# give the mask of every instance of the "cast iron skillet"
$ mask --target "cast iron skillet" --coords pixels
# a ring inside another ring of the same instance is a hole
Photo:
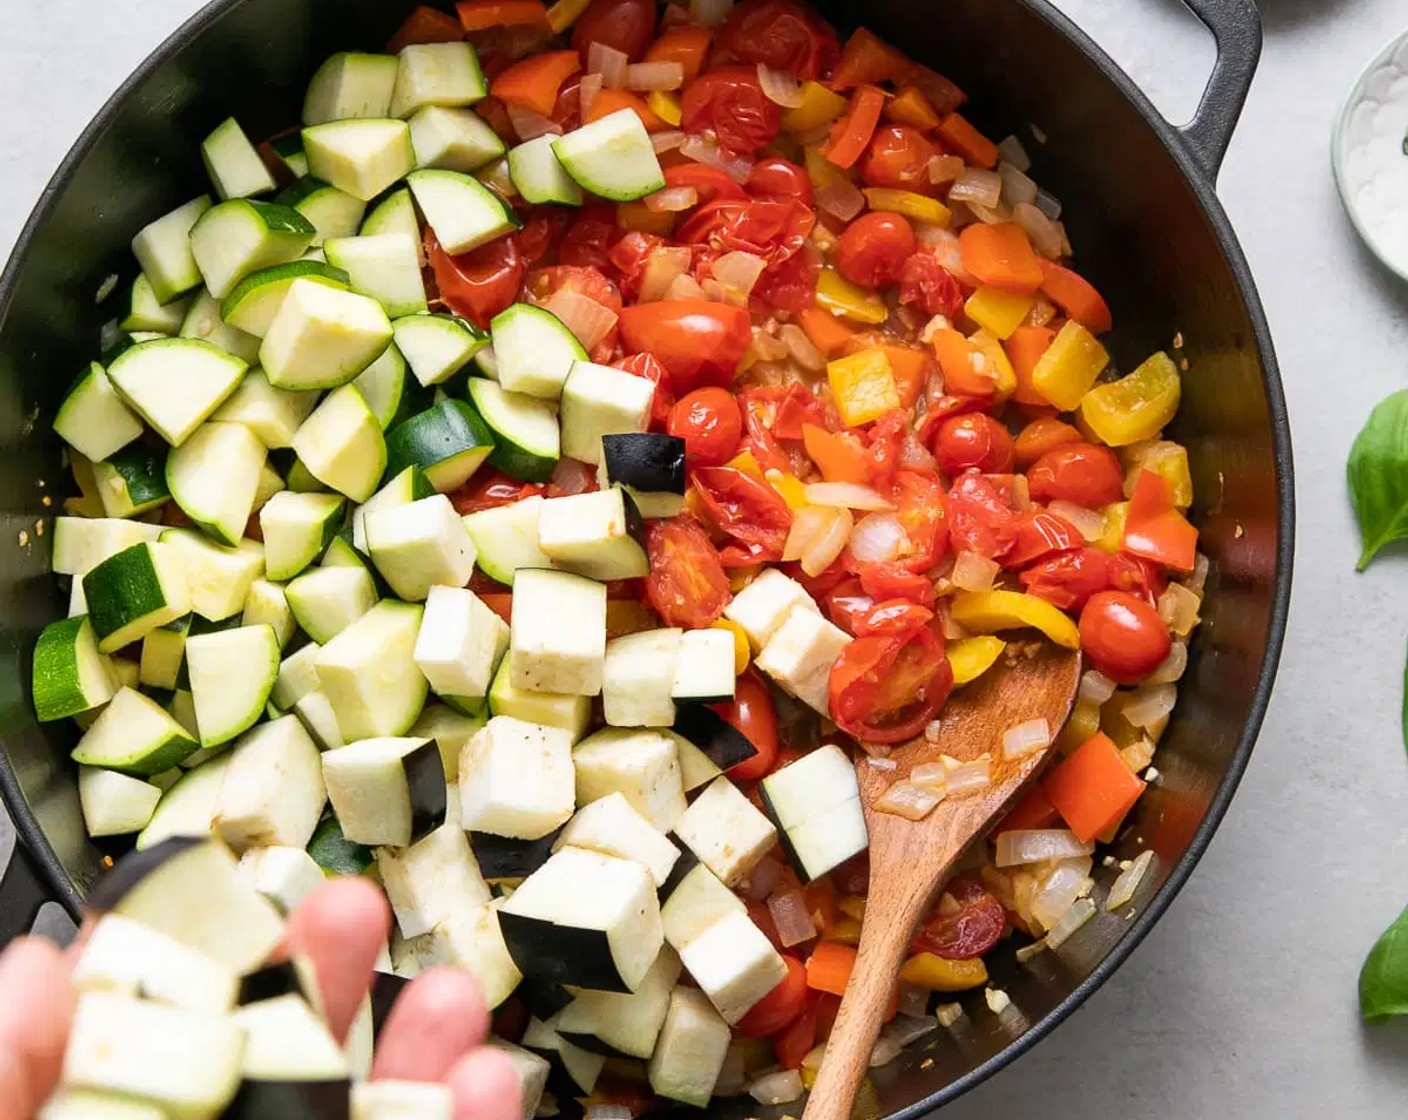
[[[994,982],[1011,994],[1014,1009],[1000,1020],[973,997],[965,1025],[931,1052],[918,1048],[873,1076],[883,1111],[906,1120],[951,1100],[1014,1059],[1061,1021],[1118,967],[1163,912],[1207,846],[1247,763],[1267,702],[1283,637],[1291,574],[1293,510],[1289,428],[1268,330],[1246,263],[1213,192],[1213,180],[1251,81],[1262,39],[1253,0],[1184,0],[1214,32],[1220,53],[1195,121],[1182,130],[1170,127],[1117,67],[1045,0],[823,0],[822,8],[845,31],[861,16],[876,31],[968,88],[976,121],[995,137],[1017,131],[1034,155],[1036,179],[1062,199],[1081,267],[1112,298],[1117,362],[1126,369],[1181,335],[1190,368],[1175,436],[1189,447],[1199,501],[1194,514],[1214,568],[1177,713],[1158,753],[1159,782],[1144,799],[1118,846],[1124,857],[1152,847],[1160,857],[1131,921],[1103,912],[1062,948],[1023,967],[998,960]],[[29,220],[0,282],[0,489],[5,504],[0,579],[0,784],[29,856],[13,862],[0,915],[0,941],[27,926],[39,901],[54,896],[75,913],[102,855],[85,837],[70,764],[71,730],[36,725],[29,700],[29,661],[36,632],[66,609],[49,571],[49,532],[64,477],[51,414],[71,378],[98,352],[99,327],[114,314],[94,296],[110,272],[131,279],[130,237],[144,223],[207,188],[197,152],[200,139],[232,110],[255,137],[292,124],[313,67],[334,49],[377,49],[410,8],[411,0],[215,0],[172,36],[115,94],[66,158]],[[747,1100],[721,1115],[757,1111]]]

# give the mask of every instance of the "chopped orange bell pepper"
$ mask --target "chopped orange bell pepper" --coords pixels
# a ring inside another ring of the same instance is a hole
[[[828,482],[842,482],[866,485],[870,482],[867,457],[857,441],[846,434],[834,434],[813,424],[803,424],[803,444],[807,454]]]
[[[642,202],[619,203],[616,208],[616,224],[624,229],[649,233],[668,238],[673,231],[677,215],[667,211],[653,211]]]
[[[931,342],[943,374],[946,391],[952,395],[982,397],[991,396],[996,392],[997,371],[991,368],[984,354],[959,332],[949,327],[935,332]]]
[[[1164,477],[1150,470],[1140,472],[1130,501],[1122,538],[1122,547],[1126,551],[1179,571],[1192,571],[1196,560],[1197,531],[1175,505],[1173,488]]]
[[[644,57],[645,61],[678,62],[682,65],[684,75],[683,88],[694,82],[703,68],[712,36],[709,28],[681,26],[665,31],[649,47]]]
[[[1071,318],[1079,322],[1094,334],[1101,334],[1113,329],[1112,316],[1106,301],[1090,283],[1073,270],[1043,258],[1040,262],[1043,273],[1042,292]]]
[[[512,604],[512,593],[485,593],[480,595],[481,600],[490,610],[501,618],[507,623],[511,622]]]
[[[853,332],[837,317],[824,309],[813,307],[800,312],[797,319],[810,340],[823,354],[829,357],[842,350],[854,336]]]
[[[546,116],[551,116],[564,81],[581,68],[580,54],[573,49],[530,56],[510,66],[496,77],[490,87],[491,95],[503,102]]]
[[[1060,815],[1040,784],[1030,786],[1026,793],[993,830],[994,837],[1002,832],[1050,829],[1060,821]]]
[[[466,32],[479,31],[497,27],[547,25],[547,10],[541,0],[462,0],[456,6],[461,25]]]
[[[941,119],[923,93],[915,85],[904,86],[886,105],[885,115],[890,120],[926,131],[939,128]]]
[[[1120,447],[1155,437],[1175,416],[1181,396],[1181,381],[1177,367],[1165,352],[1157,352],[1126,377],[1091,389],[1080,402],[1080,417],[1103,442],[1113,447]]]
[[[993,391],[998,400],[1007,400],[1013,395],[1017,384],[1015,372],[1000,341],[985,329],[980,329],[969,336],[969,340],[983,358],[985,367],[993,372]]]
[[[423,44],[462,41],[465,34],[464,29],[455,17],[421,4],[407,18],[387,45],[387,53],[396,55],[407,46]]]
[[[956,111],[943,118],[938,130],[940,135],[949,146],[969,162],[977,167],[990,170],[997,165],[1000,155],[997,145],[985,137],[969,122]]]
[[[1036,394],[1063,411],[1075,409],[1085,399],[1096,379],[1110,360],[1103,345],[1083,326],[1072,320],[1065,324],[1032,369],[1031,383]]]
[[[1043,405],[1050,403],[1034,388],[1033,373],[1037,364],[1056,338],[1056,331],[1044,326],[1023,325],[1016,328],[1005,340],[1005,349],[1016,375],[1017,383],[1014,399],[1018,404]]]
[[[1113,741],[1102,733],[1097,733],[1057,766],[1042,782],[1043,789],[1068,826],[1082,842],[1089,842],[1126,813],[1144,792],[1145,784],[1129,770]]]
[[[603,89],[596,95],[589,112],[585,115],[583,123],[591,123],[619,110],[628,109],[636,113],[648,132],[663,131],[671,127],[650,109],[644,99],[634,92],[626,90]]]
[[[831,83],[834,89],[842,90],[865,84],[873,85],[884,81],[897,82],[907,79],[915,68],[915,64],[902,52],[886,43],[866,28],[859,28],[848,39],[843,49],[841,58],[834,71]]]
[[[966,302],[964,310],[968,318],[1001,340],[1006,340],[1018,329],[1026,318],[1036,300],[1030,295],[1009,292],[986,286],[979,286]]]
[[[854,93],[848,112],[835,122],[823,151],[829,161],[843,168],[851,168],[867,148],[876,130],[886,97],[883,91],[873,86],[863,85]]]
[[[1050,451],[1067,444],[1082,442],[1084,437],[1075,427],[1053,417],[1040,417],[1024,427],[1015,440],[1016,459],[1018,467],[1024,470]],[[1020,394],[1014,399],[1021,400]]]
[[[1033,249],[1026,231],[1015,223],[984,224],[974,223],[964,228],[960,235],[960,250],[964,267],[983,284],[1008,292],[1033,295],[1040,289],[1043,279],[1040,259]]]
[[[806,964],[807,982],[811,989],[838,995],[844,995],[847,984],[853,972],[858,954],[856,948],[832,941],[823,940],[817,944]]]
[[[828,379],[842,421],[850,428],[870,423],[885,413],[900,407],[900,399],[887,355],[878,347],[829,362],[827,367]]]
[[[883,343],[881,347],[889,361],[902,408],[909,409],[915,405],[925,388],[931,368],[930,358],[922,349],[893,343]]]

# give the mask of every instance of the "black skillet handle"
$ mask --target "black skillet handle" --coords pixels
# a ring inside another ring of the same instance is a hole
[[[57,940],[65,940],[71,933],[71,922],[67,923],[69,929],[47,929],[48,923],[39,922],[44,929],[36,930],[36,926],[47,903],[53,902],[53,895],[21,838],[15,835],[7,820],[0,820],[0,949],[15,938],[33,932],[48,932]],[[13,846],[6,865],[4,853],[11,841]],[[4,834],[9,831],[9,843]]]
[[[1185,5],[1212,31],[1216,42],[1217,56],[1211,77],[1192,122],[1180,129],[1185,144],[1211,180],[1215,180],[1248,94],[1258,64],[1263,40],[1261,19],[1254,0],[1184,0]]]

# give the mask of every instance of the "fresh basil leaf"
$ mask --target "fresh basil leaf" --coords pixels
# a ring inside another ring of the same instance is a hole
[[[1408,390],[1401,390],[1386,398],[1374,409],[1351,449],[1347,470],[1350,493],[1362,538],[1362,551],[1356,570],[1363,571],[1383,547],[1394,541],[1408,537]]]
[[[1408,661],[1405,661],[1403,697],[1402,700],[1402,726],[1405,749],[1408,749]]]
[[[1393,1016],[1408,1015],[1408,909],[1405,910],[1378,941],[1367,957],[1359,977],[1359,993],[1361,1012],[1366,1021]]]

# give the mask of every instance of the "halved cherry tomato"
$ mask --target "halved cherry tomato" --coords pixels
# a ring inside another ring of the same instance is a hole
[[[721,199],[701,205],[677,232],[676,240],[686,245],[706,245],[721,252],[744,251],[760,257],[774,265],[784,262],[800,250],[816,222],[814,210],[794,198],[773,198],[748,200]]]
[[[825,407],[804,385],[794,382],[785,386],[758,386],[744,390],[740,398],[750,449],[764,470],[771,469],[792,472],[807,460],[799,448],[796,462],[777,440],[803,440],[807,424],[829,429],[831,425]]]
[[[858,637],[846,647],[831,669],[829,684],[829,706],[833,720],[842,730],[862,741],[885,744],[901,742],[917,736],[942,708],[954,684],[952,668],[944,652],[943,639],[927,626],[900,633]]]
[[[895,514],[905,532],[906,538],[896,562],[910,572],[923,573],[934,567],[948,551],[949,543],[947,504],[940,480],[933,474],[915,471],[897,471],[890,494],[896,506]]]
[[[728,67],[705,73],[684,89],[681,102],[682,129],[693,134],[712,129],[723,147],[740,154],[750,153],[772,142],[780,127],[781,109],[763,93],[755,68]]]
[[[1081,611],[1079,626],[1082,649],[1092,666],[1119,684],[1135,685],[1166,660],[1171,648],[1171,638],[1156,610],[1142,599],[1123,591],[1104,591],[1092,596]]]
[[[983,413],[971,413],[949,418],[938,428],[932,447],[941,468],[950,476],[955,476],[970,468],[975,468],[985,473],[1007,473],[1013,469],[1015,458],[1014,441],[1005,427],[995,419]]]
[[[927,626],[934,619],[934,611],[904,599],[892,599],[875,604],[856,621],[854,633],[858,636],[899,633]]]
[[[656,386],[651,408],[651,430],[663,431],[675,402],[675,397],[666,384],[667,374],[662,364],[650,353],[637,353],[624,358],[615,363],[615,367],[652,381]]]
[[[491,94],[500,101],[526,109],[546,117],[554,112],[563,83],[581,68],[581,60],[576,51],[556,51],[531,56],[514,63],[493,80],[490,89]]]
[[[1019,577],[1027,592],[1044,599],[1063,610],[1074,612],[1079,611],[1092,596],[1111,587],[1110,557],[1099,549],[1084,547],[1044,558],[1022,571]]]
[[[797,958],[789,954],[782,954],[787,971],[783,980],[748,1011],[735,1027],[745,1037],[761,1038],[776,1033],[793,1021],[802,1009],[808,992],[805,968]]]
[[[851,577],[843,580],[821,596],[824,611],[834,624],[854,636],[858,633],[862,621],[876,604],[874,597],[867,593],[858,578]]]
[[[731,382],[738,365],[752,338],[751,321],[748,310],[702,299],[634,304],[621,310],[619,324],[623,344],[628,352],[650,352],[666,367],[672,392],[683,393],[710,383],[725,386]]]
[[[916,240],[913,229],[903,216],[886,212],[868,212],[855,220],[843,231],[839,239],[837,255],[837,268],[843,277],[863,287],[875,288],[899,281],[906,261],[915,250]]]
[[[704,164],[690,162],[664,169],[666,187],[692,187],[697,193],[702,204],[718,200],[743,200],[748,198],[744,188],[721,170]]]
[[[1163,569],[1149,559],[1126,552],[1107,555],[1110,584],[1111,589],[1128,592],[1155,606],[1167,585],[1167,576]]]
[[[705,62],[712,34],[709,28],[682,26],[664,31],[648,48],[645,55],[645,61],[679,62],[683,70],[683,83],[686,87],[695,80],[702,69]]]
[[[933,581],[922,575],[911,572],[895,564],[877,563],[862,563],[855,565],[863,590],[877,600],[903,598],[925,606],[931,606],[937,601]]]
[[[558,264],[588,266],[604,270],[609,267],[608,253],[615,237],[619,234],[614,207],[606,204],[594,204],[583,208],[577,218],[567,229],[558,248]]]
[[[527,483],[511,478],[497,471],[479,471],[471,481],[449,495],[457,511],[462,515],[512,504],[543,492],[544,488],[541,484]]]
[[[1024,470],[1058,447],[1083,442],[1083,437],[1075,427],[1053,417],[1042,417],[1031,422],[1019,433],[1015,442],[1016,462],[1018,467]]]
[[[815,13],[789,0],[746,0],[734,8],[719,35],[719,50],[723,56],[739,61],[763,64],[791,74],[802,80],[817,80],[837,60],[841,46],[834,33]]]
[[[1089,509],[1098,509],[1123,498],[1124,473],[1118,458],[1109,448],[1082,442],[1065,444],[1047,452],[1031,466],[1027,473],[1031,499],[1038,502],[1064,500]]]
[[[691,468],[721,465],[734,455],[741,437],[743,422],[737,401],[732,393],[716,386],[693,391],[681,399],[671,411],[667,425],[668,433],[685,441],[687,466]]]
[[[585,65],[590,45],[595,42],[620,50],[634,63],[641,60],[655,36],[657,9],[654,0],[594,0],[573,27],[572,46],[581,56]]]
[[[768,198],[795,198],[808,207],[813,206],[814,192],[812,181],[804,168],[781,156],[771,155],[758,160],[754,165],[746,184],[748,189],[755,197]]]
[[[859,166],[861,178],[871,186],[900,189],[931,195],[935,191],[928,172],[930,162],[940,151],[917,129],[903,125],[887,125],[877,129]]]
[[[425,249],[441,299],[457,314],[486,329],[494,315],[508,307],[517,298],[526,270],[514,237],[500,237],[468,253],[452,256],[444,251],[431,229],[427,227],[424,241]]]
[[[1018,514],[1014,523],[1015,537],[1013,545],[1003,558],[1004,566],[1015,569],[1058,552],[1062,552],[1082,546],[1085,540],[1079,530],[1065,518],[1040,507],[1034,507]]]
[[[951,319],[955,318],[963,308],[965,297],[960,284],[939,262],[932,252],[922,249],[908,257],[901,268],[899,299],[901,304],[918,306],[928,315],[943,315]]]
[[[822,256],[816,248],[804,243],[800,250],[783,263],[769,266],[755,284],[752,294],[756,299],[771,307],[797,314],[814,307],[816,286],[822,268]]]
[[[928,952],[945,959],[958,960],[979,957],[988,952],[1004,935],[1007,925],[1006,911],[1001,902],[974,878],[961,876],[950,881],[942,892],[958,903],[959,910],[945,915],[935,910],[915,934],[911,942],[911,953]]]
[[[792,513],[782,496],[767,484],[733,467],[704,467],[693,472],[693,486],[710,518],[719,529],[736,540],[761,550],[760,559],[780,560],[792,521]]]
[[[553,248],[564,232],[571,218],[558,207],[544,207],[537,210],[514,237],[525,266],[531,267],[546,256]]]
[[[713,710],[751,742],[758,753],[728,770],[729,778],[737,783],[759,780],[771,772],[779,755],[780,743],[777,718],[770,689],[756,669],[750,667],[736,679],[734,701],[711,706]]]
[[[718,619],[732,596],[727,577],[715,548],[703,528],[689,516],[678,516],[673,519],[650,521],[646,540],[652,570],[645,580],[646,599],[666,625],[693,629],[706,628]]]
[[[949,528],[954,551],[971,551],[992,559],[999,559],[1010,550],[1016,535],[1016,513],[1011,504],[990,478],[975,470],[970,470],[961,475],[951,488],[948,496]]]

